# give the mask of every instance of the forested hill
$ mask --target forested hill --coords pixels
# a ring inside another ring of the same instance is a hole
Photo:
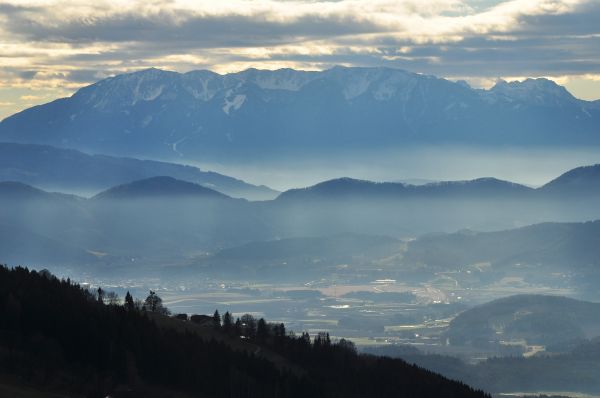
[[[126,300],[125,304],[107,304],[96,295],[67,280],[59,280],[48,273],[0,266],[0,392],[28,391],[31,396],[46,396],[51,393],[59,396],[120,397],[268,397],[484,397],[488,395],[400,360],[359,355],[348,342],[333,343],[324,335],[311,341],[307,333],[298,338],[285,333],[284,325],[268,325],[262,319],[249,334],[235,325],[212,323],[209,334],[200,332],[201,326],[186,320],[167,317],[151,311],[156,309],[136,306],[132,300]]]

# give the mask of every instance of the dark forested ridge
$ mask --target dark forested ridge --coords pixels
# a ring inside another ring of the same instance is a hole
[[[285,333],[284,325],[268,325],[262,319],[249,328],[250,317],[243,323],[232,323],[232,318],[224,317],[223,326],[211,325],[209,334],[196,332],[190,321],[180,320],[141,309],[128,297],[123,305],[106,303],[90,292],[67,280],[59,280],[48,273],[0,267],[0,392],[24,386],[28,390],[59,393],[63,396],[187,397],[383,397],[398,396],[421,397],[486,397],[483,393],[400,360],[358,355],[350,342],[331,343],[328,336],[322,335],[312,341],[306,333],[299,337]]]

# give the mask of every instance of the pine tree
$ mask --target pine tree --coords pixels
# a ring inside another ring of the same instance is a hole
[[[127,311],[133,311],[135,308],[135,306],[133,298],[129,292],[128,290],[125,297],[125,299],[124,306]]]
[[[269,332],[267,323],[266,322],[263,318],[260,318],[257,324],[256,335],[257,340],[258,342],[262,342],[266,341],[269,336]]]
[[[220,329],[221,327],[221,317],[217,309],[214,313],[213,316],[213,321],[215,328]]]
[[[231,315],[228,311],[224,314],[223,319],[223,323],[222,327],[225,332],[227,333],[231,333],[233,329],[233,320]]]

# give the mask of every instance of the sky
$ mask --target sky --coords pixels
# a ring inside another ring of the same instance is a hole
[[[600,0],[594,0],[301,0],[208,0],[78,1],[42,0],[20,1],[0,0],[0,119],[28,107],[70,95],[80,87],[112,75],[152,67],[184,72],[196,69],[209,69],[223,74],[248,68],[275,69],[285,67],[309,70],[323,70],[335,65],[354,66],[386,66],[458,80],[462,79],[477,87],[489,88],[499,79],[518,80],[528,77],[546,77],[566,86],[576,97],[589,100],[600,99]]]

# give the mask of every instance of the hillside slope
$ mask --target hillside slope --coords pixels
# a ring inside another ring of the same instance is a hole
[[[425,264],[435,267],[454,267],[471,264],[489,262],[493,266],[513,266],[519,264],[542,264],[568,267],[573,270],[597,267],[600,263],[600,220],[581,223],[543,223],[510,230],[489,232],[461,231],[455,233],[426,235],[410,243],[404,261]]]
[[[301,371],[289,371],[275,365],[257,350],[254,354],[235,349],[225,341],[206,340],[197,334],[159,326],[146,313],[131,306],[105,305],[93,295],[68,281],[60,281],[47,273],[31,272],[22,268],[11,270],[0,266],[0,307],[4,315],[0,320],[0,372],[2,376],[47,392],[65,392],[71,395],[96,397],[113,396],[143,396],[147,397],[176,396],[228,397],[235,396],[256,397],[328,397],[401,396],[424,397],[487,397],[483,393],[475,391],[463,384],[452,381],[399,360],[359,356],[346,346],[327,342],[311,344],[303,339],[278,335],[258,335],[252,338],[262,349],[279,351]]]
[[[551,355],[542,354],[527,358],[515,357],[491,358],[474,365],[468,364],[455,357],[436,355],[428,355],[405,349],[390,349],[386,347],[368,350],[393,357],[401,358],[407,361],[439,373],[452,379],[461,380],[470,384],[494,393],[519,393],[527,392],[538,397],[540,391],[547,392],[546,396],[553,392],[560,396],[597,395],[600,391],[600,381],[597,376],[600,372],[600,338],[584,342],[567,352]]]
[[[588,302],[557,296],[533,295],[516,295],[492,301],[465,311],[452,320],[446,333],[451,344],[460,345],[464,344],[485,346],[493,343],[517,341],[524,341],[529,345],[553,345],[575,340],[600,336],[600,304]]]

